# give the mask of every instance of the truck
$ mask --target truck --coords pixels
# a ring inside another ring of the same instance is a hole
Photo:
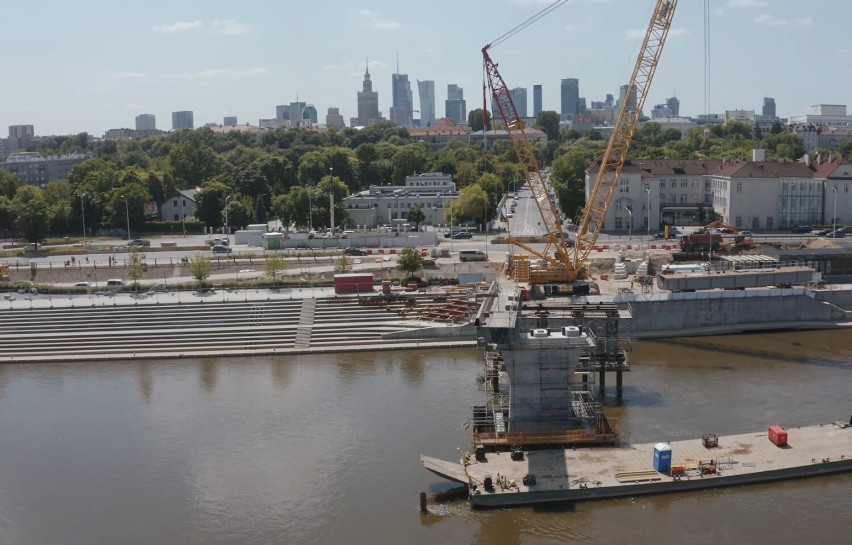
[[[681,251],[717,251],[726,249],[727,245],[723,241],[722,235],[717,233],[694,233],[692,234],[682,235],[679,240],[679,246]]]

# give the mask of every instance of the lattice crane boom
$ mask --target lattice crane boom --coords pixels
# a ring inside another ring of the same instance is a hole
[[[610,139],[599,166],[595,181],[587,197],[587,203],[578,226],[575,246],[570,267],[573,272],[578,272],[593,249],[602,228],[605,217],[623,169],[658,62],[669,31],[678,0],[658,0],[653,13],[622,104],[619,110]],[[631,99],[635,93],[636,101]]]

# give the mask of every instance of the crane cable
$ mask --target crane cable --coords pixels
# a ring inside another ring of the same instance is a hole
[[[534,23],[570,0],[558,0],[546,8],[545,8],[526,20],[489,43],[487,47],[492,47],[498,45]]]

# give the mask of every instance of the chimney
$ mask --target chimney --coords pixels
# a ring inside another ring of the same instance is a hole
[[[816,158],[816,164],[818,167],[821,163],[821,152],[818,152]]]
[[[752,150],[752,161],[756,162],[765,160],[765,151],[766,150],[757,148]]]
[[[806,153],[803,157],[803,161],[806,166],[810,167],[811,165],[810,157],[809,153]],[[819,156],[817,156],[817,163],[818,165]]]

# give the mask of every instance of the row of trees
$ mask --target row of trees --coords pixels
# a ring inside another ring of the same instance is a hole
[[[129,222],[133,232],[144,231],[150,220],[145,214],[145,202],[162,203],[178,189],[198,189],[196,217],[205,226],[221,227],[227,218],[231,227],[275,217],[298,226],[329,227],[329,195],[333,193],[338,223],[345,222],[344,197],[373,185],[400,184],[408,174],[437,171],[453,175],[461,196],[449,212],[455,223],[476,222],[495,213],[497,204],[510,183],[524,180],[509,142],[495,142],[484,152],[482,145],[452,142],[442,146],[410,139],[406,129],[385,122],[362,129],[315,131],[298,128],[253,133],[236,131],[220,134],[204,128],[137,140],[93,142],[85,134],[41,140],[34,152],[92,152],[98,158],[78,164],[67,180],[52,182],[42,189],[28,188],[19,196],[24,184],[17,178],[0,172],[0,230],[16,229],[30,233],[27,238],[43,233],[77,233],[84,214],[91,229],[106,227],[123,228]],[[777,126],[765,136],[736,121],[717,126],[693,128],[683,139],[678,131],[650,122],[638,128],[631,151],[631,159],[748,159],[753,148],[766,148],[768,160],[792,161],[802,156],[805,150],[798,136]],[[553,165],[552,179],[564,213],[572,218],[583,204],[585,171],[606,144],[596,131],[578,132],[560,130],[558,113],[547,111],[539,113],[535,125],[549,135],[547,145],[532,144],[540,165]],[[489,124],[491,120],[476,109],[468,116],[473,130]],[[824,150],[826,154],[840,152],[852,155],[852,143],[845,143],[840,150]]]

